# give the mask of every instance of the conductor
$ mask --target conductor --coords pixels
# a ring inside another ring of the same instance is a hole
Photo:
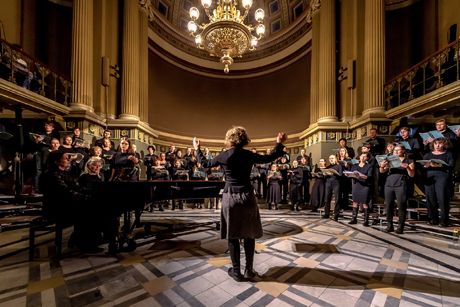
[[[240,248],[239,239],[244,239],[244,247],[246,258],[246,265],[244,278],[251,279],[255,277],[256,273],[253,268],[255,245],[255,239],[262,237],[263,233],[257,200],[252,186],[250,180],[251,169],[254,163],[262,164],[273,161],[284,154],[282,143],[287,139],[285,133],[279,133],[277,137],[277,143],[272,152],[268,155],[262,156],[248,150],[242,149],[251,142],[244,127],[238,126],[234,126],[227,131],[225,138],[227,150],[222,152],[217,156],[211,159],[206,159],[200,149],[200,141],[194,138],[193,143],[196,153],[197,162],[202,164],[203,168],[209,168],[221,165],[226,177],[226,182],[222,199],[221,222],[221,239],[227,239],[229,251],[232,263],[232,267],[228,271],[229,276],[239,282],[243,280],[240,269]]]

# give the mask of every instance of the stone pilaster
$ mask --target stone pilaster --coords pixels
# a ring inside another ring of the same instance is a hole
[[[139,111],[141,121],[148,122],[148,11],[143,8],[139,12],[140,23],[140,27],[139,60]]]
[[[319,42],[320,46],[319,57],[319,71],[318,112],[318,122],[337,122],[336,91],[336,15],[335,0],[321,0],[321,7],[320,30],[320,37]]]
[[[383,85],[385,81],[385,0],[365,1],[365,21],[364,72],[364,109],[363,114],[370,113],[383,113],[385,110]]]
[[[120,119],[139,120],[139,81],[140,77],[139,70],[139,37],[140,39],[139,30],[139,7],[138,0],[124,0],[123,19],[122,58],[122,72],[121,107],[121,113],[119,116]]]
[[[72,40],[72,66],[71,75],[73,83],[72,88],[72,101],[69,106],[74,109],[83,109],[94,112],[93,105],[93,17],[93,0],[75,0],[73,3]]]
[[[312,25],[312,45],[311,68],[311,87],[310,110],[310,125],[315,124],[318,119],[318,111],[319,103],[318,105],[319,83],[318,77],[319,69],[319,55],[320,33],[320,12],[318,7],[315,11],[312,5],[311,19]]]

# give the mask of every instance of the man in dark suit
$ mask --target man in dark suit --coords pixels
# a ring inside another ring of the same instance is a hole
[[[385,141],[384,139],[377,136],[377,129],[373,128],[370,131],[370,139],[365,142],[367,142],[371,144],[372,146],[370,151],[373,156],[380,155],[384,153],[385,151]],[[372,144],[371,141],[376,141],[379,143],[377,144]]]

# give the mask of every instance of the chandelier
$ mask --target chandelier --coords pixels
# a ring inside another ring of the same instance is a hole
[[[264,18],[264,11],[259,8],[255,13],[255,18],[259,24],[255,27],[249,25],[245,25],[243,21],[248,14],[249,9],[252,5],[253,0],[241,0],[246,11],[242,17],[237,7],[237,0],[218,0],[217,4],[217,8],[213,10],[213,15],[211,16],[208,10],[213,0],[200,0],[210,21],[209,23],[200,25],[195,22],[199,16],[199,10],[193,6],[190,10],[190,18],[192,19],[188,24],[188,28],[191,36],[195,37],[195,42],[198,48],[206,50],[212,56],[220,57],[220,63],[224,65],[224,72],[228,73],[234,57],[241,57],[245,52],[255,50],[258,41],[264,36],[265,28],[262,23]],[[258,37],[252,36],[251,31],[256,30]],[[202,30],[200,34],[195,34],[198,28]]]

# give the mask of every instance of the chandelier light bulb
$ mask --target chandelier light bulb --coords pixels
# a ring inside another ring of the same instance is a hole
[[[242,5],[243,3],[243,8],[244,6],[247,10],[248,9],[252,6],[253,2],[253,0],[243,0]]]
[[[192,7],[189,12],[190,16],[190,17],[193,21],[197,19],[198,19],[199,15],[199,11],[196,7]]]
[[[210,7],[212,3],[212,0],[201,0],[201,2],[204,8],[206,9]]]
[[[197,26],[195,22],[194,21],[190,21],[188,24],[188,30],[192,33],[193,33],[197,30]]]
[[[251,45],[253,47],[257,46],[258,41],[257,41],[256,37],[253,36],[252,38]]]
[[[198,34],[195,38],[195,42],[197,45],[201,45],[202,42],[200,34],[199,36]]]
[[[255,14],[255,18],[260,24],[263,21],[264,17],[265,14],[263,10],[259,8],[259,9],[256,10]]]
[[[257,26],[256,31],[259,36],[264,34],[265,32],[265,26],[263,24],[259,24],[261,25]]]

